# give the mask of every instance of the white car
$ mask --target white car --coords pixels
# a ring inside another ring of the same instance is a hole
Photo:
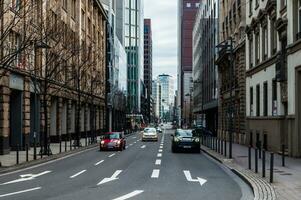
[[[142,133],[142,141],[158,141],[158,135],[156,129],[154,128],[148,127],[150,128],[145,128]]]

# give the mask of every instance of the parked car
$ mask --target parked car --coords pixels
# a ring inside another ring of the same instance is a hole
[[[158,135],[156,129],[151,127],[147,127],[149,128],[145,128],[142,133],[142,139],[140,140],[145,141],[158,141]]]
[[[199,136],[194,130],[188,129],[177,129],[174,134],[170,135],[172,136],[172,152],[174,153],[179,151],[180,150],[187,150],[192,151],[198,153],[200,153],[200,140]]]
[[[202,126],[198,126],[194,128],[194,130],[196,133],[197,134],[201,137],[202,136],[213,136],[213,133],[209,130],[206,128]]]
[[[100,151],[105,150],[120,150],[120,151],[124,150],[126,146],[126,141],[123,132],[108,132],[103,135],[100,142]]]

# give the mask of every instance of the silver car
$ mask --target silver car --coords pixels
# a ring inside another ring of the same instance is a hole
[[[148,127],[150,128],[145,128],[142,133],[142,141],[158,141],[158,135],[156,129],[154,128]]]

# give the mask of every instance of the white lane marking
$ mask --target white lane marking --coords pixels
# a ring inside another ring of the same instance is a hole
[[[0,195],[0,198],[14,195],[28,192],[41,189],[41,187],[36,187],[34,188],[28,189],[15,192],[4,194]]]
[[[187,180],[187,181],[192,182],[199,182],[201,186],[207,182],[207,180],[199,177],[195,178],[197,179],[192,179],[191,175],[189,170],[183,170],[185,176]]]
[[[131,198],[140,194],[145,191],[141,190],[136,190],[130,193],[114,199],[112,200],[125,200]]]
[[[156,159],[155,164],[156,165],[161,165],[161,159]]]
[[[112,154],[107,157],[111,157],[115,156],[115,153]]]
[[[97,185],[99,185],[115,180],[119,179],[118,178],[117,176],[122,172],[122,170],[118,170],[116,171],[115,171],[113,175],[111,177],[107,178],[105,178],[98,183]]]
[[[135,140],[134,144],[138,143],[136,142]]]
[[[162,157],[162,153],[158,153],[157,156],[158,157]]]
[[[141,141],[139,140],[138,138],[137,142]]]
[[[164,150],[160,149],[157,151],[161,152]]]
[[[132,146],[134,144],[129,144],[129,146]]]
[[[70,178],[74,178],[87,171],[88,170],[83,170],[71,176],[70,177]]]
[[[163,149],[163,146],[158,147],[161,149]]]
[[[145,145],[143,145],[142,144],[141,149],[143,149],[147,146]]]
[[[135,136],[131,138],[135,139],[138,137]]]
[[[160,170],[158,169],[154,169],[152,172],[151,178],[158,178],[160,173]]]
[[[28,174],[20,175],[21,178],[11,181],[0,184],[1,185],[5,185],[15,183],[26,181],[32,180],[40,176],[50,173],[52,171],[46,171],[42,172],[38,174]]]
[[[105,161],[103,160],[100,161],[94,164],[96,166],[102,163],[103,162]]]
[[[126,145],[126,149],[127,148],[130,146]]]

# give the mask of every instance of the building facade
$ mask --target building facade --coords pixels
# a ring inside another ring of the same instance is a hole
[[[1,106],[0,139],[0,154],[5,154],[17,148],[24,149],[26,145],[32,145],[36,143],[44,149],[40,152],[48,153],[48,143],[64,140],[78,139],[104,130],[105,118],[105,79],[106,69],[105,60],[106,26],[107,16],[100,2],[96,0],[92,1],[13,1],[4,0],[1,4],[1,17],[0,38],[1,42],[0,55],[1,78],[0,85]],[[17,16],[22,18],[15,24]]]
[[[161,91],[160,92],[161,88],[160,85],[158,81],[159,80],[153,80],[152,83],[152,94],[153,104],[154,104],[153,108],[155,115],[156,118],[159,118],[160,114],[160,100],[159,102]]]
[[[141,83],[143,83],[143,26],[144,21],[143,12],[143,0],[125,0],[125,13],[124,17],[125,27],[125,35],[124,42],[127,55],[128,59],[127,58],[128,72],[127,74],[128,78],[128,113],[132,113],[136,114],[141,112],[141,93],[143,90]]]
[[[146,90],[146,114],[145,112],[146,119],[144,119],[148,122],[150,121],[151,115],[151,109],[150,111],[151,105],[152,83],[152,36],[151,19],[144,19],[144,83]]]
[[[202,114],[203,117],[205,117],[205,126],[215,134],[217,133],[218,113],[218,75],[217,66],[215,63],[217,52],[216,46],[218,45],[219,41],[219,26],[218,22],[219,4],[218,0],[203,2],[199,8],[195,22],[193,32],[193,46],[194,44],[193,53],[194,57],[193,68],[194,75],[193,79],[194,85],[194,106],[195,114]]]
[[[177,123],[180,125],[188,124],[191,109],[190,108],[191,103],[192,87],[192,35],[193,25],[195,20],[195,16],[201,3],[200,4],[200,0],[178,0],[178,41],[178,73],[177,77],[178,83],[178,92],[177,107],[179,110],[180,119],[182,120]],[[187,110],[186,115],[183,115],[185,109]],[[184,103],[184,101],[187,102],[189,103]]]
[[[246,1],[242,0],[233,0],[229,1],[222,1],[219,8],[219,27],[220,33],[219,37],[220,44],[218,48],[219,52],[216,62],[218,66],[219,87],[218,128],[218,134],[220,138],[229,139],[235,142],[244,144],[246,139],[245,128],[245,109],[246,111],[245,102],[245,26],[246,22],[245,7]],[[230,134],[232,134],[230,139]]]

